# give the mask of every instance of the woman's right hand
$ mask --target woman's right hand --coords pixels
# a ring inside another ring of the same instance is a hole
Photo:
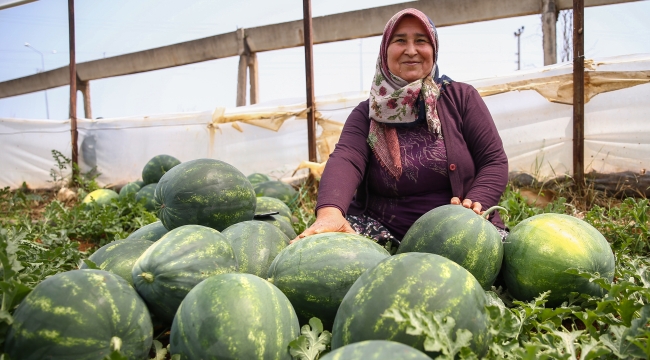
[[[317,212],[317,219],[313,224],[294,239],[290,241],[290,244],[300,240],[306,236],[330,232],[339,232],[357,234],[352,228],[339,209],[334,207],[322,207]]]

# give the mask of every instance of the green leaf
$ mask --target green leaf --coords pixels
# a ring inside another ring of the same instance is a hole
[[[157,340],[153,340],[152,346],[154,350],[155,356],[150,360],[165,360],[168,353],[168,350],[164,347],[163,346],[161,342]]]
[[[93,261],[88,259],[84,259],[83,261],[89,269],[94,269],[101,270]]]
[[[290,350],[290,354],[300,360],[315,360],[319,358],[320,353],[324,351],[331,340],[331,333],[328,331],[323,331],[323,326],[321,321],[317,318],[314,317],[309,320],[309,325],[304,325],[301,329],[301,335],[289,343]]]

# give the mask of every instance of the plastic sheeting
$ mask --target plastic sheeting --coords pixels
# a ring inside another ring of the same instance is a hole
[[[97,180],[103,186],[118,185],[141,178],[142,167],[152,157],[159,154],[169,154],[183,161],[205,157],[215,158],[230,163],[247,175],[253,172],[267,173],[278,179],[290,177],[298,167],[323,170],[321,165],[308,163],[306,112],[304,100],[286,99],[263,104],[234,108],[218,108],[213,111],[93,120],[78,119],[80,163],[83,173],[95,167],[101,174]],[[510,171],[525,171],[542,178],[571,173],[572,166],[572,112],[570,96],[572,64],[566,63],[502,76],[469,82],[481,92],[500,132],[509,161]],[[650,55],[630,56],[586,61],[588,71],[586,89],[588,101],[585,107],[585,170],[606,173],[628,171],[643,174],[650,164],[650,82]],[[71,154],[69,121],[0,119],[0,186],[18,187],[24,182],[31,188],[51,187],[50,170],[56,167],[51,153],[54,148],[64,154]],[[367,91],[316,97],[319,159],[324,162],[333,149],[347,116],[357,104],[368,97]]]

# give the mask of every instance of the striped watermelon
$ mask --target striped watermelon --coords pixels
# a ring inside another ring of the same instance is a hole
[[[399,324],[391,318],[381,317],[389,308],[411,309],[432,312],[439,312],[444,316],[451,316],[456,321],[455,329],[468,329],[473,335],[471,349],[481,357],[487,350],[490,339],[488,331],[489,320],[485,308],[487,299],[484,291],[474,277],[466,270],[454,262],[439,255],[424,253],[405,253],[390,257],[382,261],[378,265],[362,274],[349,290],[342,301],[335,318],[332,334],[332,349],[337,349],[345,345],[366,340],[390,340],[402,343],[423,351],[424,335],[417,337],[406,333],[406,323]]]
[[[444,205],[429,211],[420,217],[409,229],[405,235],[396,253],[421,252],[441,255],[457,263],[474,275],[484,289],[489,291],[501,268],[503,257],[503,247],[501,237],[495,226],[486,220],[487,216],[498,207],[493,207],[484,212],[483,216],[477,215],[474,211],[458,205]]]
[[[197,285],[187,296],[180,306],[172,324],[170,338],[171,354],[179,354],[186,359],[229,359],[292,360],[287,344],[300,335],[299,324],[293,307],[284,294],[270,283],[256,276],[249,274],[232,273],[213,276]]]
[[[598,285],[576,275],[565,273],[568,269],[575,268],[600,275],[612,281],[614,276],[615,260],[614,255],[607,240],[590,224],[569,215],[548,213],[534,216],[524,220],[513,228],[504,245],[505,254],[504,259],[503,277],[508,290],[516,299],[525,301],[531,300],[542,292],[551,290],[547,305],[552,307],[557,306],[568,299],[571,292],[578,292],[602,297],[604,290]]]
[[[156,200],[160,205],[159,217],[166,228],[170,230],[183,225],[196,224],[210,227],[220,231],[235,223],[253,219],[256,205],[256,197],[251,184],[245,176],[233,166],[222,161],[211,159],[197,159],[180,164],[166,173],[161,179],[156,190]]]
[[[152,343],[153,329],[149,312],[145,304],[132,287],[120,277],[107,271],[84,269],[60,273],[50,277],[38,284],[19,305],[13,316],[14,322],[7,335],[4,350],[12,359],[29,360],[56,359],[83,360],[98,360],[111,353],[110,340],[115,337],[122,340],[121,353],[131,359],[147,359]]]
[[[167,234],[168,230],[164,226],[161,221],[158,221],[144,226],[130,234],[126,239],[129,240],[134,240],[139,239],[148,240],[154,242],[156,241],[166,234]]]
[[[247,176],[247,177],[250,182],[254,185],[261,182],[270,181],[271,179],[268,175],[261,173],[253,173]]]
[[[232,248],[226,238],[220,233],[214,229],[198,225],[186,225],[172,230],[146,250],[138,259],[132,268],[132,278],[137,291],[144,298],[152,312],[164,322],[171,323],[178,307],[185,296],[197,284],[210,276],[237,271],[237,265]]]
[[[135,198],[137,202],[144,202],[144,206],[146,210],[153,212],[157,210],[158,206],[156,202],[154,197],[157,184],[156,183],[152,183],[142,187],[136,194]]]
[[[121,188],[119,192],[119,196],[120,198],[124,198],[130,195],[131,194],[135,195],[142,188],[139,184],[134,182],[130,182],[125,185]]]
[[[261,182],[254,185],[254,190],[258,197],[264,196],[277,198],[281,200],[286,204],[290,204],[294,202],[298,196],[298,192],[290,185],[283,182],[274,180],[269,181]]]
[[[85,196],[82,202],[84,204],[88,204],[92,202],[102,206],[110,204],[113,199],[116,199],[120,196],[114,190],[108,189],[99,189],[92,192]]]
[[[135,240],[118,240],[105,245],[99,249],[88,258],[92,261],[102,270],[106,270],[120,276],[133,286],[133,282],[131,274],[132,268],[135,262],[139,257],[143,253],[154,243],[150,241],[141,239]],[[80,269],[88,268],[86,264],[82,263]]]
[[[319,359],[324,360],[342,360],[361,359],[384,360],[430,360],[431,358],[424,353],[409,346],[397,342],[382,340],[369,340],[347,345],[330,352]]]
[[[297,237],[297,235],[290,221],[286,217],[279,215],[272,215],[268,216],[255,217],[255,220],[262,221],[269,223],[273,225],[282,231],[289,239],[293,239]]]
[[[251,220],[232,225],[223,231],[222,233],[229,241],[233,249],[238,265],[238,272],[253,274],[263,278],[266,278],[270,266],[275,257],[287,246],[290,239],[280,230],[271,224],[261,221]]]
[[[257,197],[256,214],[262,214],[272,212],[278,212],[282,216],[287,218],[287,220],[291,221],[292,215],[290,208],[281,200],[276,198],[271,197],[261,196],[262,197]]]
[[[168,155],[158,155],[150,159],[144,167],[142,171],[142,177],[144,184],[150,184],[159,182],[162,176],[172,168],[177,165],[181,163],[178,159],[172,156]]]
[[[341,233],[325,233],[307,237],[287,247],[277,255],[270,267],[268,275],[268,280],[277,286],[289,299],[293,305],[302,323],[306,323],[312,317],[318,317],[326,329],[331,329],[336,312],[343,298],[348,290],[361,274],[390,255],[382,246],[360,235]]]

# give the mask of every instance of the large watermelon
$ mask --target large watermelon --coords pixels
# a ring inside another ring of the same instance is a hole
[[[235,224],[225,229],[222,233],[229,241],[233,249],[238,265],[238,272],[253,274],[263,278],[266,278],[270,266],[276,256],[287,246],[290,239],[279,229],[271,224],[260,221],[252,220]]]
[[[487,216],[498,207],[493,207],[480,216],[471,210],[459,205],[444,205],[429,211],[420,217],[409,229],[405,235],[396,253],[423,252],[441,255],[457,263],[473,274],[485,290],[490,289],[501,268],[503,257],[503,247],[501,237],[495,226],[486,220]]]
[[[147,359],[152,343],[153,329],[149,312],[145,304],[132,287],[120,277],[107,271],[85,269],[63,272],[50,277],[38,284],[34,289],[21,303],[13,315],[13,323],[6,337],[4,350],[12,359],[29,360],[55,359],[76,360],[92,360],[101,359],[111,353],[111,339],[116,337],[122,340],[121,353],[131,359]]]
[[[361,275],[346,294],[337,312],[332,333],[332,349],[337,349],[345,345],[366,340],[386,340],[397,341],[423,351],[424,335],[418,336],[407,334],[407,323],[395,323],[394,319],[382,316],[389,308],[410,309],[431,312],[438,312],[442,315],[452,317],[455,321],[454,335],[458,329],[466,329],[472,333],[471,349],[480,356],[485,355],[490,339],[488,330],[489,320],[485,308],[486,296],[478,281],[466,270],[454,262],[439,255],[424,253],[404,253],[387,258]]]
[[[347,345],[330,352],[319,359],[324,360],[346,360],[361,359],[384,360],[430,360],[431,358],[424,353],[411,347],[398,342],[382,340],[368,340]]]
[[[534,216],[524,220],[513,228],[504,245],[504,259],[503,278],[509,292],[518,300],[531,300],[542,292],[551,291],[547,304],[549,306],[557,306],[568,299],[571,292],[576,292],[599,296],[603,295],[603,290],[599,285],[579,276],[566,273],[567,269],[576,268],[586,272],[598,273],[612,282],[614,276],[615,258],[607,240],[592,226],[585,222],[569,215],[548,213]]]
[[[181,354],[184,359],[227,359],[292,360],[289,350],[288,344],[300,335],[299,325],[294,309],[284,294],[270,283],[256,276],[249,274],[232,273],[213,276],[197,285],[187,296],[180,306],[172,324],[170,338],[171,354]]]
[[[134,264],[141,254],[154,243],[150,241],[141,239],[135,240],[120,240],[109,243],[99,249],[88,258],[97,265],[101,270],[105,270],[113,273],[125,279],[131,285],[133,285],[131,272]],[[83,261],[80,267],[82,269],[89,267]]]
[[[134,182],[130,182],[125,185],[121,188],[119,192],[119,196],[120,198],[124,198],[130,195],[131,194],[135,195],[142,188],[139,184]]]
[[[292,218],[292,214],[290,208],[281,200],[276,198],[270,197],[263,196],[257,197],[256,210],[256,214],[264,214],[272,212],[278,212],[282,216],[287,218],[291,222]]]
[[[283,182],[274,180],[269,181],[262,182],[254,185],[254,189],[257,196],[262,196],[278,198],[288,205],[293,203],[296,199],[299,193],[290,185]]]
[[[164,226],[161,221],[156,221],[156,222],[146,225],[135,231],[129,235],[126,239],[131,240],[139,239],[148,240],[154,242],[156,241],[166,234],[167,234],[168,230]]]
[[[359,235],[333,232],[309,236],[289,246],[277,255],[269,269],[268,280],[282,290],[292,303],[302,323],[306,323],[312,317],[317,317],[322,321],[325,328],[331,329],[334,318],[341,301],[349,289],[361,274],[390,255],[384,248],[371,240]]]
[[[114,190],[108,189],[99,189],[92,192],[85,196],[82,202],[84,204],[88,204],[92,202],[102,206],[110,204],[113,199],[116,199],[120,196]]]
[[[181,163],[178,159],[172,156],[168,155],[157,155],[148,161],[144,167],[142,171],[142,177],[144,184],[150,184],[159,182],[162,176],[171,169]]]
[[[198,159],[183,163],[173,168],[162,177],[156,190],[156,200],[160,205],[159,217],[166,228],[170,230],[182,225],[195,224],[211,227],[219,231],[223,230],[232,224],[253,219],[256,205],[256,197],[251,184],[245,176],[233,166],[222,161],[211,159]]]
[[[220,233],[214,229],[198,225],[187,225],[172,230],[146,250],[138,259],[132,268],[132,276],[134,284],[138,292],[148,304],[151,311],[163,321],[170,323],[179,305],[188,292],[197,284],[210,276],[237,271],[237,263],[231,246],[226,238]]]
[[[153,212],[157,210],[158,206],[154,197],[157,184],[153,183],[144,186],[137,192],[135,198],[137,202],[143,201],[145,209],[149,211]]]

